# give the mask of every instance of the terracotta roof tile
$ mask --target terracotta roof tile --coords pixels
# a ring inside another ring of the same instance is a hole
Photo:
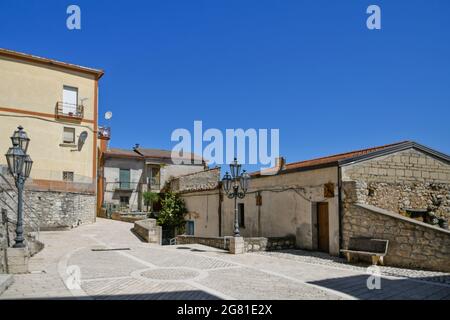
[[[117,148],[109,148],[105,153],[105,155],[110,156],[120,156],[137,158],[154,159],[172,159],[171,151],[167,150],[155,149],[140,148],[136,149],[137,151],[125,149]],[[202,157],[191,153],[186,153],[184,159],[193,159],[202,160]]]
[[[369,148],[338,154],[313,159],[286,164],[285,169],[286,170],[312,166],[319,165],[327,164],[335,162],[342,160],[364,155],[377,151],[404,143],[408,141],[403,141],[401,142],[395,143]]]

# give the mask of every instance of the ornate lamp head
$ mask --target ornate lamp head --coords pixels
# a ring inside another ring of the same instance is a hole
[[[5,156],[6,156],[9,172],[15,177],[16,177],[22,173],[26,155],[22,148],[17,144],[12,147],[10,147],[8,151]]]
[[[27,151],[30,139],[25,131],[23,131],[23,127],[19,125],[18,130],[16,130],[11,138],[11,139],[13,146],[18,145],[19,145],[24,152],[25,154]]]
[[[232,178],[228,172],[227,171],[222,180],[222,185],[225,192],[227,195],[231,190]]]
[[[250,175],[244,170],[242,175],[240,179],[240,186],[244,193],[248,190],[249,181],[250,179]]]

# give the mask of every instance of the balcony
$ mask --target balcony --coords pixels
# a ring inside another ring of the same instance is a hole
[[[71,104],[63,102],[57,102],[55,112],[56,118],[64,120],[75,121],[80,121],[83,119],[84,115],[84,107],[83,105],[79,105]]]
[[[161,187],[158,179],[158,182],[149,183],[131,182],[112,182],[106,183],[111,185],[109,190],[116,192],[142,192],[146,190],[149,191],[159,192]]]
[[[126,191],[130,192],[137,191],[139,184],[140,183],[124,182],[115,182],[113,188],[116,191]]]
[[[103,139],[110,139],[111,137],[111,128],[109,127],[104,127],[102,126],[98,128],[98,138]]]

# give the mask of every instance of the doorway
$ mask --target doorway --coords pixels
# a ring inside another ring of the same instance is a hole
[[[324,252],[329,253],[329,216],[328,203],[324,202],[317,204],[317,220],[318,238],[318,250]]]

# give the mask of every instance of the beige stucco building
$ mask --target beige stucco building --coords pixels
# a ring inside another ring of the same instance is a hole
[[[19,125],[23,126],[31,140],[28,151],[34,162],[30,179],[27,183],[28,197],[30,201],[42,215],[41,223],[45,226],[61,226],[94,221],[95,216],[98,140],[98,81],[103,76],[103,71],[3,49],[0,50],[0,152],[6,153],[11,143],[9,137]],[[0,155],[0,165],[6,165],[6,158]]]
[[[445,223],[450,217],[450,156],[413,142],[406,141],[393,144],[334,155],[316,159],[286,164],[281,161],[278,167],[271,170],[272,175],[253,174],[246,197],[238,202],[240,231],[251,251],[255,250],[251,242],[258,243],[257,250],[263,247],[261,238],[295,238],[295,246],[302,249],[323,251],[337,256],[341,249],[347,249],[350,237],[365,237],[390,240],[389,250],[385,260],[390,265],[448,271],[450,243],[450,231],[445,228]],[[234,221],[234,201],[227,198],[220,186],[220,167],[200,173],[179,177],[172,185],[184,198],[188,211],[186,217],[192,236],[199,238],[200,243],[223,245],[223,241],[202,238],[232,236]],[[435,215],[442,226],[430,224],[428,220]],[[190,238],[180,240],[191,242],[197,240]],[[284,242],[277,240],[277,247]]]
[[[143,196],[143,192],[150,191],[156,193],[160,193],[169,181],[180,176],[203,171],[205,167],[205,162],[201,161],[197,164],[188,160],[185,164],[175,164],[172,160],[172,155],[171,151],[165,150],[141,148],[138,144],[132,150],[115,148],[109,148],[102,153],[100,164],[100,177],[103,187],[103,196],[102,198],[103,206],[110,210],[115,209],[124,212],[129,212],[146,211],[146,205]]]

